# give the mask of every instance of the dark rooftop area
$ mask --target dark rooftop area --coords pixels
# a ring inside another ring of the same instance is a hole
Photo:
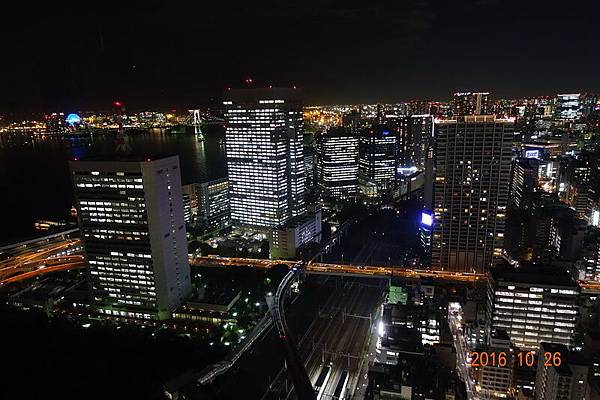
[[[511,266],[502,264],[491,270],[491,276],[496,281],[512,282],[519,283],[576,287],[578,287],[567,271],[559,267],[544,265],[524,265],[517,269]]]

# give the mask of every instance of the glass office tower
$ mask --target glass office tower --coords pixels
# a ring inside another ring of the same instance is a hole
[[[304,214],[306,210],[304,201],[305,183],[305,169],[303,155],[303,117],[299,91],[295,89],[279,88],[265,89],[235,89],[226,91],[224,96],[225,116],[227,121],[226,136],[226,148],[232,225],[249,227],[262,230],[279,225],[291,218]]]

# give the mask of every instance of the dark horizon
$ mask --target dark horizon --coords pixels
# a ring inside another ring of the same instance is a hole
[[[535,1],[465,0],[459,5],[436,0],[378,1],[338,0],[296,2],[283,4],[268,0],[249,3],[230,0],[212,4],[173,2],[133,2],[112,7],[86,3],[43,4],[34,7],[13,3],[8,5],[7,15],[14,15],[1,27],[8,38],[4,51],[6,61],[0,65],[0,73],[5,77],[0,85],[0,113],[20,113],[109,109],[114,99],[120,99],[132,110],[157,109],[176,109],[217,103],[225,87],[242,85],[248,76],[266,86],[297,86],[303,89],[305,105],[352,104],[401,101],[411,99],[447,100],[455,91],[488,91],[496,98],[515,98],[548,95],[558,92],[600,92],[600,78],[597,73],[600,57],[596,49],[596,19],[600,6],[596,3],[573,2],[567,7]]]

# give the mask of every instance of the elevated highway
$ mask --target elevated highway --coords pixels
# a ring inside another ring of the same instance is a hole
[[[322,263],[309,261],[304,266],[303,272],[309,274],[315,274],[379,278],[384,277],[399,277],[415,279],[421,279],[425,278],[451,282],[476,282],[487,277],[485,274],[463,273],[458,273],[445,271],[408,268],[401,266],[373,266],[344,264]],[[268,269],[278,266],[286,266],[290,269],[298,263],[294,261],[254,259],[244,258],[228,258],[213,256],[207,256],[203,257],[195,257],[190,259],[190,265],[194,267],[210,266],[223,267],[248,267]]]

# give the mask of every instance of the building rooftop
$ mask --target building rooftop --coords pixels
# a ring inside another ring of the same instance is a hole
[[[453,124],[458,123],[486,123],[490,122],[503,123],[513,123],[515,120],[510,118],[506,119],[496,118],[496,115],[463,115],[465,116],[460,116],[455,119],[437,120],[435,124]]]
[[[305,214],[294,217],[290,219],[284,223],[277,226],[273,229],[281,230],[288,229],[293,229],[301,226],[307,223],[314,221],[315,217],[315,213],[305,213]]]
[[[141,154],[137,153],[127,154],[118,153],[116,150],[114,153],[102,155],[103,156],[87,156],[75,158],[71,159],[70,162],[80,163],[95,162],[152,162],[173,157],[179,157],[175,154]]]
[[[356,135],[349,127],[341,126],[333,126],[326,131],[322,133],[323,138],[324,137],[356,137]]]
[[[301,97],[301,90],[294,88],[275,87],[257,88],[247,87],[249,88],[230,88],[224,91],[223,99],[224,98],[223,104],[226,105],[232,104],[228,102],[243,103],[260,104],[261,101],[276,100],[283,100],[286,102],[298,103]],[[284,103],[272,103],[280,105]],[[271,103],[264,103],[265,106]]]
[[[499,282],[510,282],[528,284],[536,284],[554,286],[560,286],[574,288],[578,287],[570,275],[563,268],[544,265],[526,265],[516,269],[508,265],[501,265],[491,270],[491,275],[493,280]]]
[[[580,365],[587,366],[588,363],[582,352],[570,351],[567,345],[548,342],[540,342],[540,348],[543,348],[544,352],[559,353],[562,360],[560,366],[576,365]]]
[[[403,353],[420,354],[424,353],[421,334],[417,328],[410,328],[392,325],[385,326],[386,331],[381,341],[383,347],[395,350]]]

